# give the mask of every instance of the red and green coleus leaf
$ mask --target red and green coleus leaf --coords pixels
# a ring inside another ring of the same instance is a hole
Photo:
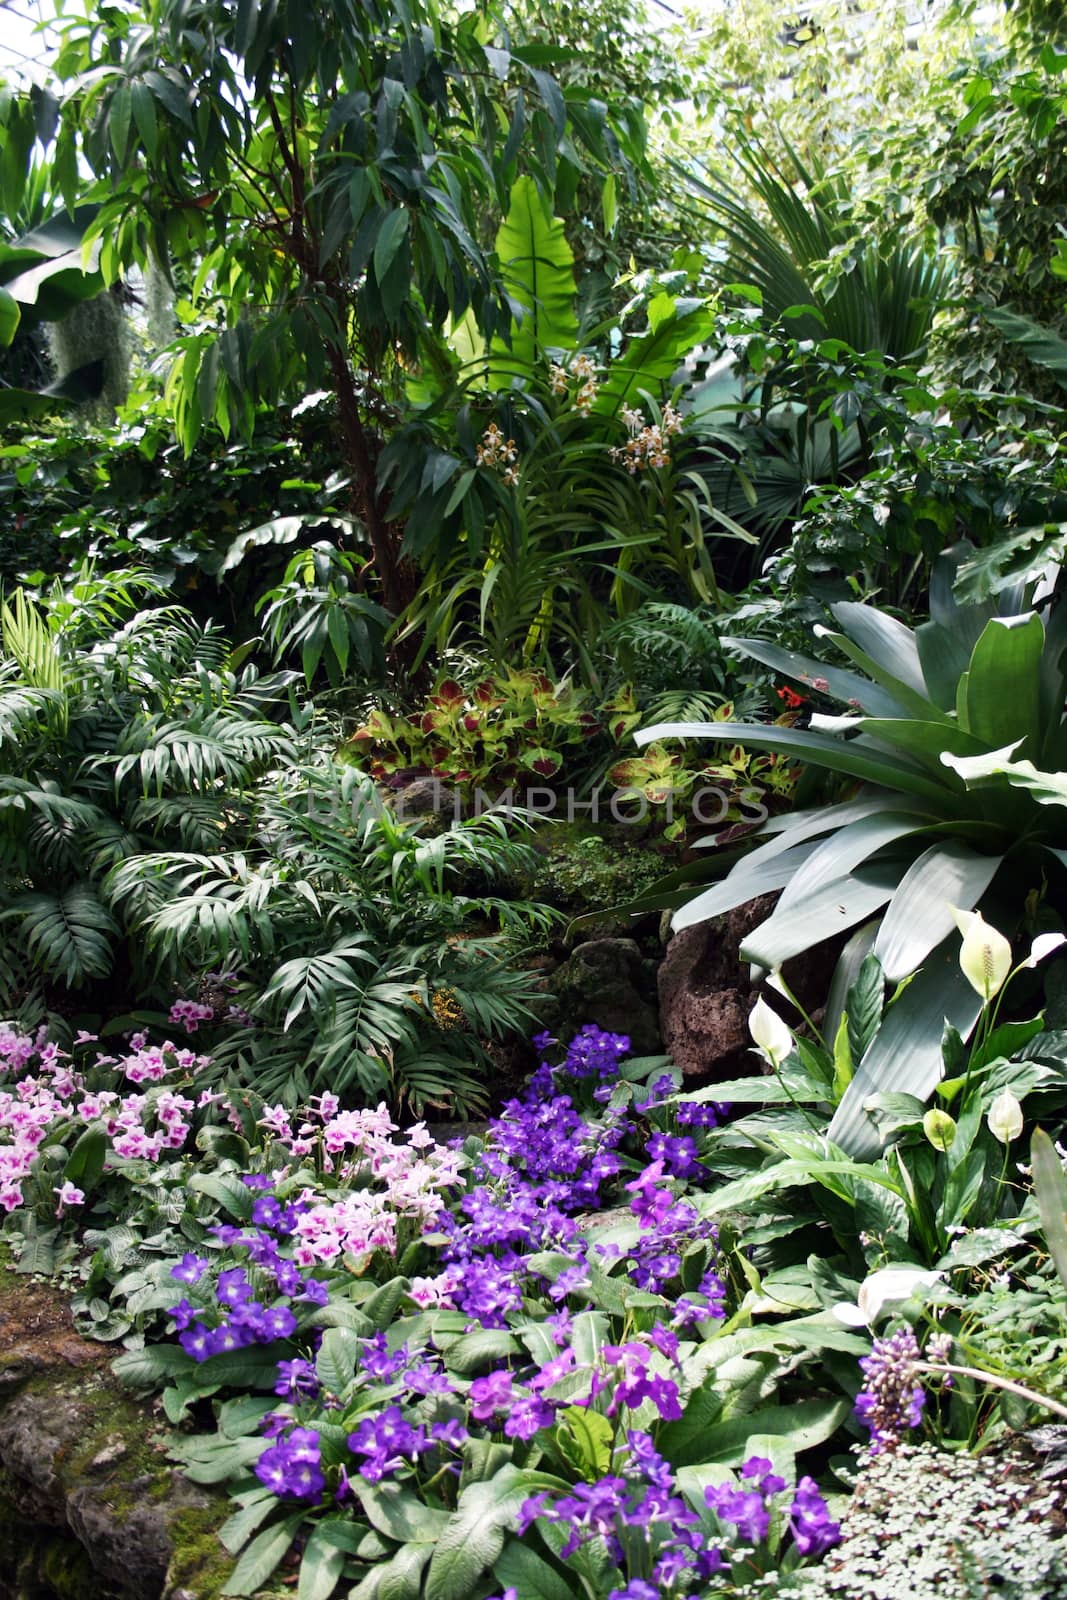
[[[563,763],[560,754],[547,748],[541,747],[524,751],[521,758],[522,765],[542,777],[553,777],[561,771]]]

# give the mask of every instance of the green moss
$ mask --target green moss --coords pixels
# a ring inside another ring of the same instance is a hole
[[[647,842],[637,846],[618,843],[578,822],[543,830],[537,840],[543,855],[543,865],[532,875],[528,888],[533,897],[555,905],[575,916],[608,911],[613,907],[627,902],[646,890],[676,864],[676,852],[649,847]]]
[[[184,1589],[195,1595],[197,1600],[216,1600],[234,1567],[234,1559],[219,1541],[218,1531],[230,1507],[224,1503],[206,1507],[186,1508],[171,1521],[170,1530],[173,1552],[167,1574],[167,1593]]]

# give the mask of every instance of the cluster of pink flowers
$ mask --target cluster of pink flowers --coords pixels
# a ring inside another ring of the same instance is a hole
[[[180,1025],[189,1033],[195,1033],[200,1023],[214,1021],[215,1013],[213,1006],[186,999],[179,999],[170,1007],[169,1020],[172,1025]]]
[[[152,1087],[143,1092],[123,1095],[119,1089],[87,1090],[83,1073],[75,1069],[70,1053],[40,1036],[30,1037],[3,1026],[0,1030],[0,1080],[6,1079],[11,1086],[0,1090],[0,1207],[11,1212],[24,1203],[23,1187],[42,1143],[58,1124],[102,1124],[117,1158],[159,1160],[164,1151],[181,1149],[191,1129],[190,1114],[198,1103],[174,1089]],[[112,1067],[116,1080],[158,1086],[167,1077],[188,1080],[205,1067],[206,1058],[168,1046],[149,1046],[144,1035],[133,1035],[123,1056],[97,1055],[93,1068]],[[65,1206],[81,1204],[85,1196],[70,1183],[57,1190],[59,1215]],[[79,1034],[76,1044],[93,1043],[93,1035]]]
[[[282,1106],[266,1107],[259,1124],[296,1158],[317,1154],[323,1170],[341,1183],[358,1185],[340,1198],[324,1198],[309,1188],[300,1197],[307,1203],[294,1228],[294,1258],[300,1266],[333,1262],[344,1255],[360,1258],[378,1249],[396,1252],[399,1222],[403,1219],[425,1230],[432,1228],[447,1206],[443,1193],[457,1183],[464,1158],[457,1151],[437,1144],[423,1124],[415,1125],[398,1141],[393,1136],[399,1131],[383,1102],[376,1109],[340,1110],[337,1097],[326,1093],[304,1111],[292,1113]]]

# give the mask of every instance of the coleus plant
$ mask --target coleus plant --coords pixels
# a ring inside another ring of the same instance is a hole
[[[620,790],[633,790],[636,803],[644,802],[653,808],[666,807],[668,820],[664,832],[668,838],[683,838],[690,823],[720,826],[753,819],[752,806],[765,805],[768,799],[786,801],[796,783],[797,769],[785,755],[750,750],[740,743],[710,759],[703,759],[690,748],[656,741],[637,754],[616,763],[608,770],[608,780]],[[715,722],[731,723],[734,711],[733,702],[726,702],[713,713]],[[697,798],[702,787],[715,791],[705,807]],[[787,714],[776,725],[787,726],[794,719]],[[687,806],[683,815],[679,802]]]
[[[606,727],[616,741],[632,730],[640,719],[632,694],[624,690],[594,712],[584,691],[569,685],[555,685],[542,672],[506,669],[467,686],[451,676],[440,680],[420,710],[405,718],[376,708],[352,737],[347,750],[380,782],[424,772],[458,785],[511,784],[522,778],[552,780],[563,771],[566,752],[589,741]]]

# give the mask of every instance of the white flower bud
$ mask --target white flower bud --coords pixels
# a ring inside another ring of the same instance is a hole
[[[760,997],[749,1016],[748,1023],[750,1033],[756,1046],[776,1070],[793,1050],[793,1039],[791,1031],[781,1018]]]
[[[1011,947],[1009,941],[997,930],[988,925],[980,913],[953,908],[953,915],[963,938],[959,959],[961,969],[970,984],[985,1001],[991,999],[1002,987],[1011,969]]]
[[[1007,1145],[1023,1133],[1024,1119],[1020,1102],[1009,1089],[1004,1089],[993,1102],[987,1116],[987,1124],[991,1133],[1002,1144]]]

